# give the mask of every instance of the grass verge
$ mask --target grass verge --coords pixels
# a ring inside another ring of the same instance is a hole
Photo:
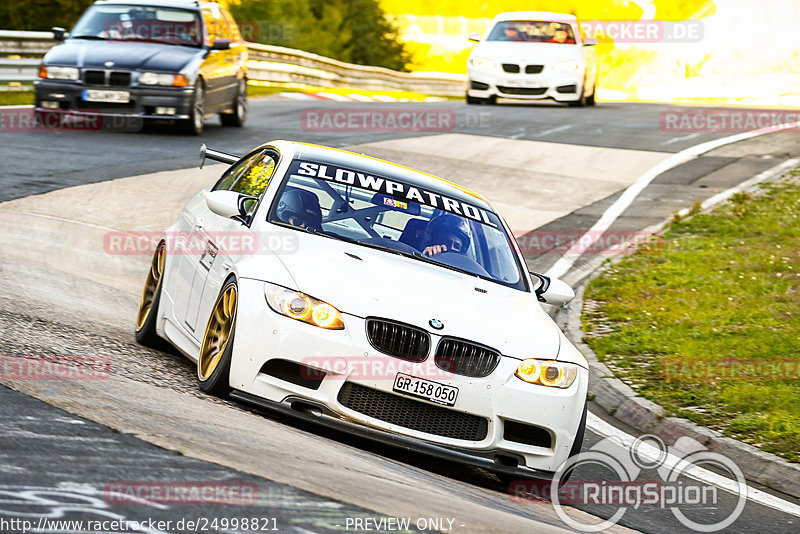
[[[655,251],[641,251],[623,259],[589,284],[586,292],[583,322],[587,343],[614,372],[640,394],[664,407],[667,414],[686,418],[794,462],[800,462],[800,171],[794,170],[790,179],[762,186],[755,194],[739,194],[712,212],[674,222],[664,236],[663,247]]]
[[[34,95],[33,91],[0,91],[0,106],[15,105],[32,105],[34,102]]]

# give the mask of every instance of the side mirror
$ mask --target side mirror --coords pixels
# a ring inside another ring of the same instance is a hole
[[[231,40],[227,38],[216,38],[213,42],[210,47],[211,50],[226,50],[230,49]]]
[[[535,289],[535,293],[539,301],[559,307],[564,306],[570,302],[574,298],[575,294],[572,288],[560,279],[547,276],[539,273],[531,272],[532,275],[540,280],[541,284]]]
[[[67,30],[63,28],[59,27],[54,27],[50,30],[52,31],[54,40],[61,42],[65,40],[68,35]]]
[[[594,46],[599,44],[599,40],[589,37],[588,37],[584,40],[583,45],[586,46]]]
[[[210,211],[225,218],[232,218],[244,222],[259,200],[255,197],[240,194],[232,191],[221,190],[207,192],[205,196],[206,203]]]
[[[478,33],[471,33],[468,37],[468,41],[473,42],[480,42],[480,34]]]

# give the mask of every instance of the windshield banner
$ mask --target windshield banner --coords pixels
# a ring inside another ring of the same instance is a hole
[[[491,220],[487,211],[465,202],[447,197],[441,194],[399,182],[353,170],[331,165],[297,160],[293,162],[289,170],[290,174],[322,179],[331,182],[358,187],[387,195],[400,203],[413,202],[426,206],[442,210],[492,226],[497,227],[496,223]]]

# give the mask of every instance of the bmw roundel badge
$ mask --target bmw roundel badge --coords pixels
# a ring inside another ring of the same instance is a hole
[[[444,324],[440,321],[437,319],[430,319],[429,323],[431,327],[437,330],[440,330],[444,328]]]

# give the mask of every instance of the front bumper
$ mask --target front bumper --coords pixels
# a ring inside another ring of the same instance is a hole
[[[467,94],[471,97],[480,98],[492,98],[490,97],[536,100],[548,99],[565,102],[578,100],[583,90],[583,79],[581,71],[560,74],[549,72],[547,68],[540,74],[513,74],[500,71],[468,68]]]
[[[368,339],[364,319],[344,314],[345,330],[329,331],[278,315],[267,307],[263,294],[263,282],[240,278],[240,295],[230,382],[240,399],[278,409],[299,411],[309,418],[372,438],[459,461],[514,475],[546,478],[552,475],[568,457],[575,438],[586,399],[589,372],[581,367],[574,383],[565,390],[524,383],[513,375],[520,360],[504,356],[490,376],[475,378],[443,372],[434,366],[432,356],[422,363],[413,363],[384,354],[373,348]],[[385,416],[353,407],[342,394],[347,384],[383,399],[396,399],[406,415],[419,409],[419,419],[442,421],[456,426],[464,419],[481,420],[482,432],[474,439],[448,437],[431,425],[399,424],[388,412]],[[455,406],[447,407],[392,391],[397,370],[406,374],[459,388]],[[315,387],[279,378],[263,368],[272,359],[284,360],[325,372],[324,377]],[[520,423],[546,439],[519,439]],[[435,350],[439,337],[431,331],[431,353]],[[341,361],[355,361],[359,365],[336,365]]]
[[[35,109],[46,112],[59,111],[65,112],[93,114],[112,117],[130,117],[142,119],[188,119],[190,115],[194,89],[190,87],[142,86],[99,86],[76,82],[58,80],[40,79],[34,82],[35,96]],[[90,102],[83,99],[83,90],[126,91],[130,93],[130,101],[125,103]],[[174,114],[157,114],[157,108],[174,108]],[[46,102],[58,102],[58,108],[44,108],[41,103]]]

